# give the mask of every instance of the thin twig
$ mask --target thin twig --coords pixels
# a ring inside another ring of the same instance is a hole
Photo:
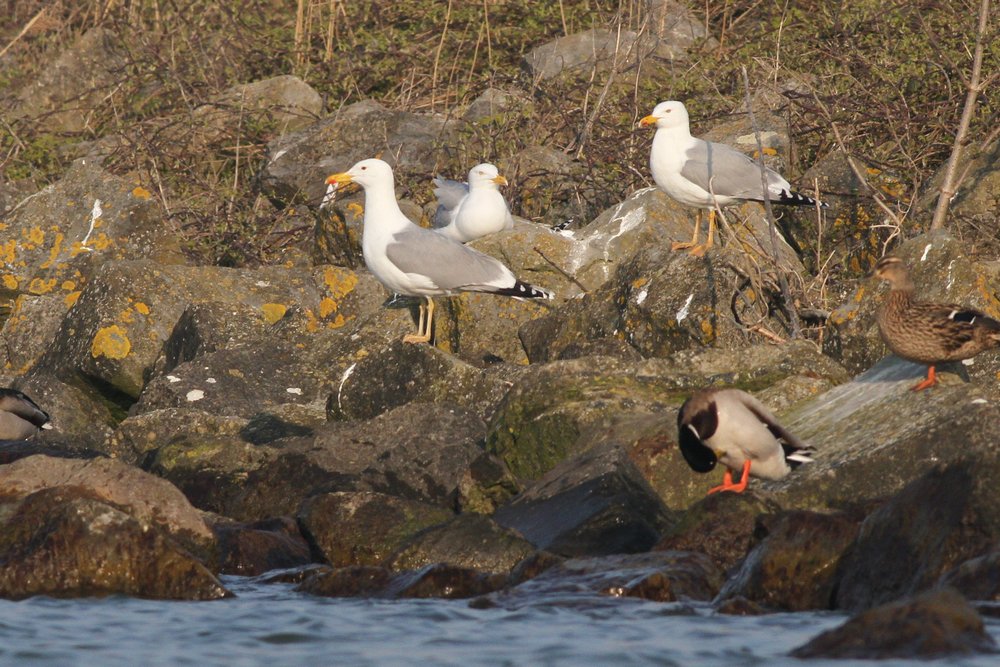
[[[944,176],[931,225],[932,230],[941,229],[944,225],[951,200],[957,192],[961,179],[956,177],[959,162],[979,94],[994,77],[989,77],[986,82],[981,82],[981,75],[984,52],[984,39],[988,21],[990,0],[981,0],[972,68],[972,74],[967,87],[967,94],[952,150],[945,171]]]
[[[757,161],[760,173],[763,196],[769,231],[773,259],[782,295],[784,309],[791,325],[791,337],[796,340],[800,335],[800,326],[794,303],[783,271],[778,267],[779,257],[775,217],[773,213],[763,158],[764,154],[760,131],[753,112],[747,68],[743,65],[742,74],[745,90],[745,100],[749,118],[757,144]]]
[[[22,29],[0,52],[0,58],[30,30],[33,25],[43,16],[46,11],[47,7],[43,7]]]

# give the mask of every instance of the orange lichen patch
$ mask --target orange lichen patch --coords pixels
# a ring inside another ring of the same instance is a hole
[[[147,190],[140,186],[138,186],[132,190],[131,194],[135,197],[141,199],[147,200],[151,197],[151,193]]]
[[[19,283],[16,277],[12,274],[4,274],[2,277],[2,283],[4,288],[11,290],[17,290]]]
[[[60,286],[61,289],[65,291],[74,291],[76,287],[76,282],[71,280],[65,280]]]
[[[7,265],[13,265],[16,259],[16,248],[17,242],[12,239],[0,245],[0,262]]]
[[[126,357],[129,353],[131,349],[131,344],[124,330],[116,325],[100,328],[93,338],[91,352],[93,357],[104,356],[113,359],[121,359]]]
[[[134,323],[134,314],[133,310],[129,307],[120,312],[118,316],[118,320],[124,323],[129,324]]]
[[[145,303],[141,302],[136,302],[134,305],[135,310],[144,316],[148,316],[150,313],[150,309]]]
[[[357,276],[353,271],[336,267],[327,267],[324,271],[324,281],[328,291],[333,299],[341,299],[353,291],[358,282]]]
[[[645,285],[649,282],[648,278],[644,277],[640,277],[632,281],[631,285],[632,289],[639,289]]]
[[[61,251],[62,242],[65,236],[60,232],[56,231],[54,235],[54,242],[49,251],[49,256],[47,260],[39,266],[44,269],[51,267],[56,261]]]
[[[342,314],[338,314],[334,320],[328,323],[327,327],[330,329],[335,329],[343,327],[349,319],[353,319],[353,315],[351,318],[345,318]]]
[[[866,172],[870,175],[874,176],[879,174],[883,171],[877,168],[868,167],[870,168],[866,168]]]
[[[261,306],[261,309],[264,315],[265,322],[270,325],[276,323],[284,317],[287,311],[287,307],[285,305],[277,303],[266,303]]]
[[[77,301],[81,295],[81,291],[75,291],[67,294],[64,298],[64,303],[67,308],[71,308]]]
[[[306,330],[311,333],[314,333],[319,330],[320,324],[316,316],[311,309],[306,308],[304,312],[306,319]]]
[[[45,233],[40,227],[33,227],[32,228],[23,232],[25,237],[33,244],[38,245],[44,244]]]
[[[865,287],[861,286],[857,290],[854,296],[854,301],[859,304],[863,299],[865,295]]]
[[[705,336],[710,339],[714,337],[714,328],[710,321],[706,319],[701,321],[700,327]]]
[[[981,293],[987,304],[985,309],[988,314],[996,318],[1000,312],[1000,300],[987,279],[985,275],[979,274],[976,278],[976,282],[977,290]]]
[[[105,233],[101,233],[92,239],[88,245],[97,250],[105,250],[112,244],[112,240]],[[100,226],[99,223],[95,223],[95,227]]]
[[[40,278],[33,278],[28,287],[28,292],[34,294],[40,295],[49,293],[56,287],[56,279],[45,280]]]
[[[364,211],[363,206],[355,202],[350,202],[347,206],[348,211],[352,212],[354,215],[359,217],[363,215]]]
[[[329,297],[324,297],[319,304],[319,315],[321,318],[325,318],[338,310],[338,303]]]

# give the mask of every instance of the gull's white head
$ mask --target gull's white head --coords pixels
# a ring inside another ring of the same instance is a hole
[[[389,164],[379,159],[367,159],[358,162],[345,172],[334,174],[326,179],[326,184],[340,186],[350,183],[356,183],[365,189],[375,185],[387,185],[392,189],[393,183],[393,172]]]
[[[678,101],[665,101],[656,105],[651,113],[640,120],[639,125],[643,128],[654,124],[657,129],[663,129],[689,125],[689,118],[688,113],[683,103]]]
[[[474,189],[482,187],[486,187],[495,189],[499,186],[508,184],[507,180],[500,174],[497,167],[489,163],[481,163],[472,168],[469,172],[468,177],[468,181],[470,189]]]

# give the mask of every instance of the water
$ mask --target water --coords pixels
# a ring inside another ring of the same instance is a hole
[[[877,665],[881,667],[929,664],[916,661],[800,661],[786,656],[787,652],[820,632],[840,624],[845,616],[828,613],[777,614],[757,617],[714,616],[708,607],[591,597],[542,601],[519,609],[471,609],[465,601],[327,599],[297,594],[289,584],[267,584],[231,577],[224,581],[240,597],[212,602],[163,602],[121,598],[82,600],[31,599],[18,602],[0,601],[0,665],[104,666],[224,665],[228,667],[302,665],[398,666],[420,665],[465,666],[696,665],[700,666],[781,665]],[[946,660],[935,664],[996,667],[996,655]],[[989,632],[1000,643],[1000,619],[986,619]]]

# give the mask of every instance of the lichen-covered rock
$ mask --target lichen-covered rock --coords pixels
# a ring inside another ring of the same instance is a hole
[[[381,154],[396,170],[427,174],[434,173],[440,165],[440,153],[449,144],[448,140],[462,123],[442,116],[416,114],[388,109],[375,101],[365,100],[344,107],[301,130],[282,135],[268,145],[268,157],[261,174],[261,186],[266,195],[282,204],[301,200],[318,205],[326,191],[325,178],[331,173],[344,171],[357,161]]]
[[[213,415],[193,408],[165,408],[131,416],[122,421],[108,440],[104,449],[108,455],[131,465],[140,465],[150,453],[177,440],[196,435],[204,438],[221,436],[238,437],[249,421],[245,418]]]
[[[732,269],[747,261],[743,250],[720,248],[702,259],[683,252],[671,252],[668,242],[644,244],[634,256],[618,263],[613,276],[600,287],[578,300],[573,300],[549,315],[530,322],[521,329],[520,334],[529,358],[534,362],[557,359],[568,346],[609,337],[623,339],[646,357],[665,356],[683,349],[712,347],[739,348],[763,341],[763,336],[748,329],[749,325],[762,326],[781,336],[786,324],[772,312],[777,295],[770,280],[762,293],[745,279],[746,271]]]
[[[695,551],[709,556],[723,572],[729,572],[745,558],[751,547],[758,518],[761,514],[775,513],[780,509],[766,497],[751,491],[739,494],[731,493],[718,493],[707,496],[687,509],[673,524],[665,530],[661,539],[654,548],[655,551]]]
[[[508,503],[497,509],[493,516],[500,525],[516,530],[537,548],[565,556],[601,556],[616,553],[633,553],[647,551],[658,541],[661,532],[671,521],[670,513],[622,448],[614,446],[594,448],[559,464]]]
[[[444,351],[428,345],[415,345],[396,340],[387,347],[367,355],[351,368],[327,402],[328,417],[339,420],[360,420],[371,419],[388,410],[413,401],[457,405],[473,411],[482,419],[488,419],[496,405],[512,384],[508,376],[513,376],[514,372],[495,367],[477,368]]]
[[[522,480],[537,478],[564,458],[593,446],[597,438],[606,434],[612,436],[619,425],[651,415],[673,413],[694,389],[710,386],[734,386],[751,391],[759,390],[791,375],[810,374],[838,382],[846,379],[846,372],[835,363],[819,354],[808,343],[800,342],[782,346],[758,345],[740,351],[704,350],[679,353],[669,358],[633,362],[607,357],[592,357],[558,361],[530,368],[515,384],[498,407],[487,436],[487,449],[502,458],[516,478]],[[654,422],[649,433],[635,433],[630,445],[642,438],[663,436],[663,423]]]
[[[505,528],[489,517],[476,514],[462,514],[447,522],[427,529],[413,537],[392,555],[387,564],[393,570],[414,570],[437,563],[441,563],[485,573],[507,574],[521,561],[534,551],[531,544],[514,531]]]
[[[892,252],[909,266],[917,300],[941,303],[954,303],[979,309],[994,318],[1000,317],[1000,304],[995,287],[1000,281],[1000,268],[993,263],[969,261],[967,246],[943,232],[933,232],[907,240]],[[876,313],[889,289],[888,283],[872,277],[860,283],[850,299],[832,311],[829,320],[829,335],[824,342],[824,351],[842,363],[854,373],[868,369],[889,352],[880,336],[876,321]],[[939,371],[962,368],[973,378],[984,383],[995,384],[1000,368],[1000,354],[987,351],[962,365],[948,364],[939,367]]]
[[[859,611],[934,587],[942,575],[967,559],[990,553],[1000,539],[1000,498],[995,489],[994,475],[1000,474],[1000,458],[994,454],[989,460],[974,459],[935,468],[911,483],[865,519],[855,542],[840,564],[836,584],[836,607]]]
[[[918,596],[887,604],[862,612],[839,627],[821,634],[791,652],[791,656],[802,658],[873,659],[906,658],[937,658],[949,656],[997,652],[996,643],[985,631],[982,619],[963,597],[951,589],[938,589]]]
[[[84,490],[102,503],[110,504],[142,524],[153,526],[206,561],[213,559],[216,547],[214,535],[200,515],[173,484],[120,462],[102,458],[83,460],[64,459],[45,456],[32,456],[4,466],[0,466],[0,498],[5,502],[17,501],[41,490],[72,487]]]
[[[451,519],[454,513],[445,508],[414,500],[365,491],[347,491],[320,494],[307,499],[298,513],[299,524],[315,550],[333,567],[362,566],[384,565],[391,555],[418,532]]]
[[[353,303],[348,297],[358,285],[358,277],[351,271],[336,270],[335,280],[324,282],[305,270],[269,267],[258,270],[173,266],[143,260],[106,263],[83,291],[76,307],[66,317],[41,363],[61,377],[70,377],[110,387],[128,397],[136,398],[150,377],[163,347],[187,307],[193,303],[218,302],[248,305],[257,311],[257,317],[268,325],[274,325],[286,317],[302,321],[303,330],[317,331],[342,327],[346,317],[359,314],[341,302]],[[358,308],[367,309],[366,296],[360,295],[353,300]]]
[[[26,492],[3,513],[3,525],[0,531],[0,597],[18,599],[39,595],[58,597],[86,597],[118,594],[161,599],[210,600],[231,595],[211,572],[177,541],[155,517],[140,518],[134,507],[124,508],[96,489],[70,483]]]
[[[288,517],[277,517],[258,522],[243,524],[226,521],[216,521],[212,527],[218,539],[220,555],[220,573],[244,576],[256,576],[272,570],[301,567],[313,562],[310,546],[301,533],[295,521]]]
[[[738,572],[728,580],[719,595],[720,599],[742,597],[767,607],[795,611],[831,608],[838,564],[857,533],[859,518],[850,516],[793,510],[775,515],[761,517],[755,536],[759,543],[747,554]]]

